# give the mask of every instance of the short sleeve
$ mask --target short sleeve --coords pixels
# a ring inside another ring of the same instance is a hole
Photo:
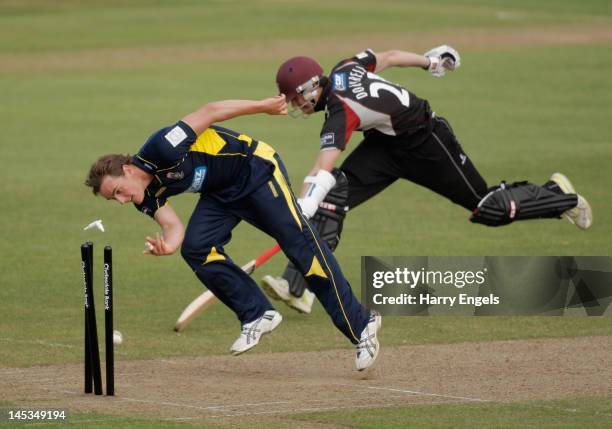
[[[132,157],[132,161],[135,165],[143,170],[153,174],[157,171],[161,169],[169,168],[182,160],[189,150],[190,146],[196,141],[197,136],[193,130],[185,123],[180,121],[175,124],[161,129],[149,137],[137,154]]]
[[[376,68],[377,61],[375,53],[370,49],[366,49],[366,50],[357,54],[351,58],[352,61],[356,61],[369,71],[374,72]]]
[[[339,98],[335,97],[328,104],[328,113],[320,134],[320,150],[338,149],[344,151],[353,132],[359,125],[360,121],[356,114],[343,102]]]

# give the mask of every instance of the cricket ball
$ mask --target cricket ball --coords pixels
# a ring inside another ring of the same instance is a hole
[[[122,344],[123,340],[123,337],[120,331],[116,330],[114,330],[113,333],[113,343],[116,345],[118,345]]]

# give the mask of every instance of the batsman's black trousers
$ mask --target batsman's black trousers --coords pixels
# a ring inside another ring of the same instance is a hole
[[[425,187],[470,210],[475,209],[480,201],[487,193],[487,184],[460,145],[447,121],[440,117],[433,117],[433,130],[419,144],[414,144],[415,137],[387,136],[377,132],[366,132],[364,139],[346,159],[340,168],[347,176],[349,183],[349,199],[348,204],[351,209],[371,198],[400,178],[405,179]]]

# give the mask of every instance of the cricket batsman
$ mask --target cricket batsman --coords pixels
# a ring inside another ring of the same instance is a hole
[[[556,172],[542,187],[525,181],[488,186],[460,144],[448,121],[434,112],[428,102],[402,86],[385,79],[378,74],[390,67],[416,67],[427,71],[437,78],[460,67],[460,56],[456,50],[445,44],[430,50],[423,55],[397,50],[376,53],[369,49],[339,62],[327,76],[316,60],[302,56],[291,58],[281,65],[276,76],[277,87],[293,107],[292,116],[306,116],[316,112],[326,112],[320,135],[320,150],[313,167],[307,175],[298,200],[306,217],[310,218],[332,250],[337,247],[346,211],[362,204],[399,179],[404,179],[425,187],[470,211],[472,222],[492,226],[506,225],[518,220],[566,217],[580,229],[590,228],[593,219],[590,205],[584,197],[576,193],[568,178]],[[296,267],[290,262],[282,277],[265,276],[261,285],[271,297],[282,300],[298,311],[309,313],[314,298]],[[338,168],[334,169],[341,152],[346,150],[353,131],[363,131],[363,139]]]
[[[355,365],[359,371],[370,367],[378,355],[379,347],[377,332],[381,324],[380,315],[365,309],[356,298],[333,255],[303,214],[294,197],[281,159],[271,146],[248,136],[213,124],[239,116],[260,113],[282,115],[288,113],[284,94],[258,101],[244,100],[228,100],[209,103],[178,121],[153,133],[134,156],[115,154],[102,156],[91,167],[86,182],[95,194],[122,204],[132,203],[138,211],[153,218],[161,227],[161,234],[146,239],[150,247],[144,253],[156,256],[170,255],[178,250],[201,282],[235,313],[241,325],[241,333],[229,350],[236,356],[256,346],[262,336],[276,328],[282,319],[255,282],[233,262],[223,247],[230,241],[232,229],[243,220],[273,237],[316,295],[336,326],[356,347]],[[186,229],[168,201],[170,197],[186,192],[196,193],[200,196]]]

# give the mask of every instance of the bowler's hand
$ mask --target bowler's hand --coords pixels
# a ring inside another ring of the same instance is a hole
[[[162,235],[157,233],[155,238],[148,236],[146,238],[146,242],[147,248],[142,252],[145,254],[150,254],[156,256],[160,256],[169,255],[174,253],[174,249],[170,248],[166,243]]]
[[[263,112],[272,115],[287,115],[288,111],[286,100],[284,93],[279,95],[261,100]]]

